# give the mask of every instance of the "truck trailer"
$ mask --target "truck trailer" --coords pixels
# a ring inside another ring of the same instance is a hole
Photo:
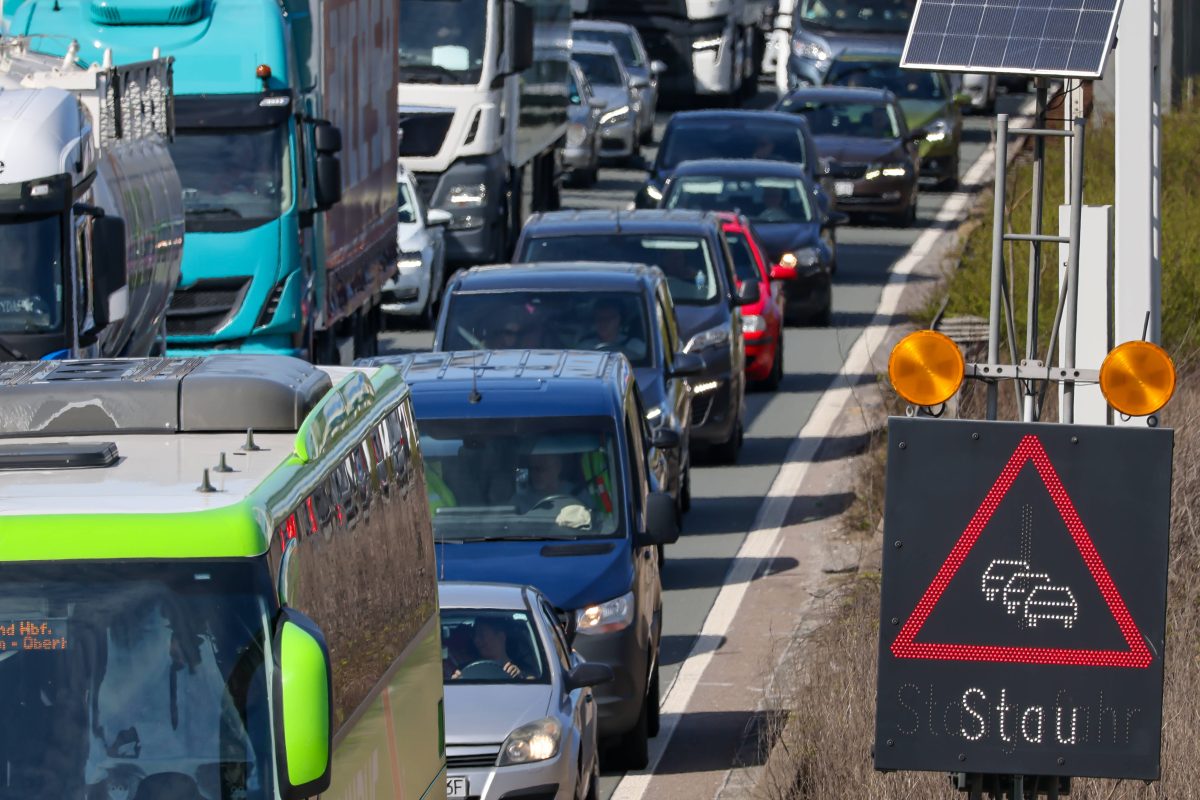
[[[63,59],[32,53],[27,38],[0,38],[0,361],[74,357],[138,357],[162,352],[166,307],[180,276],[184,231],[183,197],[180,180],[167,150],[172,133],[171,60],[162,58],[118,67],[95,65],[85,69],[75,59],[74,46]]]
[[[168,351],[174,355],[196,355],[213,351],[291,354],[330,364],[373,352],[380,321],[381,286],[396,272],[395,97],[398,29],[395,4],[373,0],[25,0],[10,19],[13,32],[38,35],[35,46],[57,56],[75,38],[83,61],[94,62],[109,48],[118,63],[132,60],[158,46],[175,56],[176,136],[169,148],[183,183],[186,227],[182,280],[167,314]]]
[[[556,209],[562,175],[558,153],[566,135],[569,100],[568,80],[571,0],[399,0],[400,35],[399,144],[401,162],[415,174],[420,192],[428,204],[453,214],[446,231],[447,263],[457,266],[507,261],[527,212]]]

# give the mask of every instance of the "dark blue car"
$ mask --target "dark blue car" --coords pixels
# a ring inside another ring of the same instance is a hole
[[[832,303],[832,274],[836,268],[835,227],[847,219],[839,212],[826,212],[814,199],[814,184],[803,167],[777,161],[757,160],[701,160],[682,163],[664,184],[662,208],[736,212],[749,219],[770,263],[795,274],[794,278],[780,281],[786,296],[785,315],[789,324],[807,320],[822,326],[830,323]]]
[[[363,361],[362,365],[392,364],[411,387],[429,496],[440,580],[535,585],[567,617],[576,648],[585,659],[610,665],[616,679],[594,690],[599,708],[599,730],[626,769],[645,767],[649,737],[657,734],[659,705],[659,644],[662,627],[662,602],[657,549],[679,537],[671,496],[650,491],[647,464],[647,429],[633,370],[624,355],[581,351],[484,351],[387,356]]]

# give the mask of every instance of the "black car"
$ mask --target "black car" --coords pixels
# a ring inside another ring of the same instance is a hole
[[[516,247],[516,262],[562,262],[586,255],[589,259],[657,266],[664,272],[677,315],[684,352],[704,357],[706,369],[690,382],[693,390],[691,441],[714,447],[720,461],[735,462],[742,441],[745,386],[745,353],[739,307],[759,300],[760,286],[751,280],[737,288],[732,261],[717,215],[698,212],[648,210],[631,212],[581,211],[534,214],[527,222]]]
[[[690,463],[688,443],[691,413],[691,393],[685,378],[703,372],[705,364],[699,356],[682,352],[675,311],[664,275],[657,268],[632,264],[571,262],[477,267],[456,274],[447,287],[433,345],[434,351],[457,351],[512,348],[593,350],[623,353],[633,366],[653,447],[648,460],[657,489],[671,494],[681,515],[690,503]]]
[[[790,323],[806,320],[826,326],[831,322],[832,281],[835,253],[834,227],[845,219],[840,213],[826,214],[813,199],[813,183],[804,168],[787,163],[756,160],[711,160],[684,162],[669,178],[664,188],[662,208],[737,212],[749,219],[769,261],[796,270],[796,279],[782,282],[786,298],[786,319]]]
[[[683,162],[704,159],[761,159],[787,162],[804,167],[818,188],[817,202],[826,210],[830,207],[829,199],[819,185],[817,149],[806,121],[800,116],[764,111],[723,110],[675,113],[665,128],[660,145],[646,182],[635,198],[637,208],[657,208],[662,198],[662,188],[668,176]]]
[[[805,116],[819,149],[821,172],[837,209],[846,212],[886,213],[902,225],[912,224],[916,217],[920,161],[917,143],[925,139],[925,132],[912,132],[908,128],[903,110],[893,93],[880,88],[799,88],[778,101],[777,110]]]

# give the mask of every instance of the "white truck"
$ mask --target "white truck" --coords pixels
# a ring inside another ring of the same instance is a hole
[[[453,215],[446,227],[446,260],[450,266],[506,261],[527,213],[557,208],[562,174],[558,153],[567,131],[569,98],[568,83],[571,0],[399,0],[400,46],[400,77],[397,100],[400,162],[414,173],[421,196],[428,205]]]
[[[711,96],[732,102],[740,96],[752,95],[756,88],[766,35],[774,21],[776,2],[772,0],[576,0],[575,13],[580,17],[620,21],[637,27],[651,59],[663,61],[667,68],[659,78],[660,94],[676,98]]]
[[[158,58],[113,69],[110,62],[84,69],[76,61],[77,47],[72,45],[64,59],[31,52],[25,37],[0,37],[0,360],[145,356],[162,351],[165,311],[180,274],[184,228],[182,187],[166,145],[172,133],[172,67],[170,59]]]

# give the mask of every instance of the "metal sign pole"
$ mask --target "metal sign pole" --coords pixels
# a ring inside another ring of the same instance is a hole
[[[988,346],[988,367],[994,372],[994,368],[999,365],[1002,284],[1004,269],[1004,216],[1006,201],[1008,136],[1009,118],[1007,114],[998,114],[997,119],[997,150],[995,174],[994,207]],[[998,419],[998,383],[993,380],[987,384],[986,407],[986,418],[992,421]]]
[[[1027,322],[1026,361],[1031,365],[1038,359],[1038,307],[1040,295],[1041,245],[1035,241],[1030,244]],[[1032,178],[1031,234],[1039,237],[1042,232],[1042,215],[1044,186],[1045,138],[1040,136],[1034,138],[1034,156]],[[1035,128],[1046,128],[1047,83],[1045,78],[1036,78],[1036,105]],[[1023,409],[1023,422],[1035,422],[1040,411],[1036,406],[1036,393],[1033,380],[1024,383]]]
[[[1075,366],[1080,252],[1083,193],[1083,164],[1085,128],[1083,118],[1074,119],[1074,135],[1072,141],[1072,195],[1069,239],[1070,243],[1067,292],[1063,320],[1063,368],[1073,371]],[[1068,380],[1064,385],[1063,401],[1060,416],[1063,423],[1071,424],[1074,420],[1074,381]]]

